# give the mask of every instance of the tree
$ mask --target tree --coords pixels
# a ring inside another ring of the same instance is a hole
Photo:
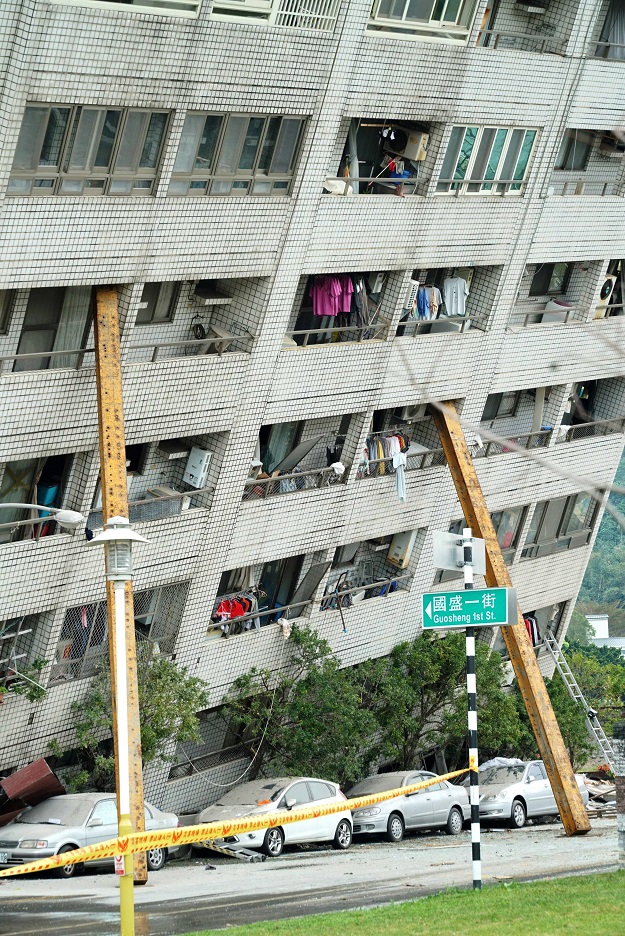
[[[588,734],[583,708],[570,695],[560,676],[557,674],[550,680],[545,681],[556,719],[560,728],[565,746],[574,769],[581,768],[596,749]],[[517,686],[514,694],[514,698],[520,722],[520,733],[517,756],[526,759],[532,759],[541,757],[537,745],[520,691]]]
[[[314,631],[294,625],[286,649],[287,659],[279,672],[254,668],[234,681],[227,696],[223,714],[236,738],[249,744],[255,756],[248,775],[250,779],[263,774],[284,772],[328,776],[342,782],[361,776],[365,767],[366,753],[375,730],[375,719],[364,703],[365,687],[355,670],[341,670],[327,642]]]
[[[579,644],[588,645],[594,633],[593,628],[583,613],[576,607],[572,614],[571,620],[567,632],[567,640],[573,640],[578,642]]]
[[[138,684],[143,766],[159,760],[166,760],[165,751],[170,744],[199,739],[197,712],[208,705],[209,696],[205,682],[196,677],[189,676],[186,670],[165,657],[152,657],[149,649],[138,644]],[[110,669],[107,661],[93,679],[85,696],[72,704],[79,762],[68,777],[68,784],[74,791],[88,787],[104,791],[115,789],[115,766],[110,739],[112,734],[111,689]],[[59,755],[63,750],[56,740],[51,746],[52,753]]]

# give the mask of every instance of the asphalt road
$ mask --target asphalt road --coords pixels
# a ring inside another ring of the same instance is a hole
[[[335,852],[327,846],[309,846],[286,851],[281,858],[250,864],[206,853],[205,857],[171,861],[161,872],[151,874],[147,885],[135,888],[136,936],[176,936],[204,929],[218,930],[237,924],[377,905],[387,902],[414,899],[451,887],[471,886],[471,848],[468,832],[456,837],[420,834],[408,836],[400,846],[379,842],[356,843],[348,852]],[[118,880],[106,869],[65,881],[42,875],[0,880],[0,935],[5,936],[83,936],[118,936]],[[483,884],[615,869],[617,865],[616,819],[594,820],[592,831],[584,837],[566,838],[559,824],[553,823],[513,831],[495,830],[482,833]]]

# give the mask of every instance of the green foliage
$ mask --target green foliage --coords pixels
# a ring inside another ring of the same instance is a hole
[[[342,783],[359,779],[381,762],[399,769],[414,767],[425,753],[444,746],[452,769],[466,764],[467,714],[464,635],[451,633],[442,640],[425,634],[412,641],[399,644],[387,658],[367,661],[355,667],[340,669],[327,643],[314,632],[294,626],[280,673],[255,669],[236,680],[229,693],[225,713],[230,728],[239,741],[251,741],[255,757],[249,776],[289,773],[326,776]],[[502,744],[514,748],[520,729],[513,699],[500,689],[503,679],[501,658],[478,643],[477,657],[481,743],[485,752],[500,753]]]
[[[169,744],[199,739],[197,712],[207,706],[209,697],[205,683],[197,677],[188,676],[187,670],[164,657],[150,657],[148,649],[138,646],[138,683],[143,765],[165,759],[165,750]],[[69,774],[67,782],[73,792],[89,787],[104,791],[114,789],[115,779],[115,765],[110,741],[112,726],[110,669],[107,662],[94,678],[85,696],[72,704],[79,763]],[[52,754],[61,752],[57,741],[51,745]]]
[[[575,769],[581,768],[594,752],[594,746],[589,736],[585,720],[585,714],[579,703],[572,699],[561,677],[557,674],[550,680],[546,680],[547,689],[569,758]],[[518,756],[524,759],[531,759],[540,757],[536,742],[520,691],[515,685],[514,697],[520,724],[520,734],[516,752]]]
[[[31,702],[38,701],[45,697],[46,693],[46,689],[38,682],[42,671],[49,661],[41,658],[37,658],[32,663],[21,665],[20,669],[14,671],[14,675],[7,676],[7,685],[1,688],[6,692],[24,696]]]
[[[572,614],[571,619],[567,633],[567,640],[573,640],[580,644],[586,645],[590,644],[590,641],[594,634],[592,627],[582,612],[576,607]]]

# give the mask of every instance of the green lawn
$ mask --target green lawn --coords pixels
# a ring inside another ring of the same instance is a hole
[[[625,871],[594,875],[580,876],[536,883],[489,886],[480,893],[469,891],[454,891],[413,901],[370,910],[342,912],[239,927],[228,927],[228,933],[234,936],[350,936],[417,936],[493,936],[499,932],[508,936],[557,936],[562,933],[578,936],[617,936],[625,931]],[[206,936],[207,930],[192,936]]]

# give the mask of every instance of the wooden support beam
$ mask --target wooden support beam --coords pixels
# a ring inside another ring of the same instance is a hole
[[[518,623],[501,629],[546,770],[548,774],[564,826],[567,835],[583,834],[590,830],[590,824],[543,678],[519,608]],[[433,416],[468,527],[472,529],[474,535],[485,540],[487,587],[512,587],[510,575],[504,560],[484,497],[456,410],[452,403],[447,403],[440,409],[433,409]]]
[[[119,516],[129,517],[127,486],[118,305],[116,287],[96,287],[94,328],[95,344],[102,506],[104,524],[112,517]],[[131,818],[133,831],[145,831],[145,821],[137,675],[137,664],[132,589],[132,581],[125,582],[125,619],[127,659],[130,787]],[[106,589],[109,625],[108,634],[112,687],[116,684],[115,661],[115,628],[110,623],[115,620],[114,582],[107,581]],[[145,853],[134,854],[134,878],[136,883],[145,883],[147,879],[147,865]],[[118,762],[117,733],[114,729],[116,772]],[[113,724],[116,725],[115,696],[113,691]]]

